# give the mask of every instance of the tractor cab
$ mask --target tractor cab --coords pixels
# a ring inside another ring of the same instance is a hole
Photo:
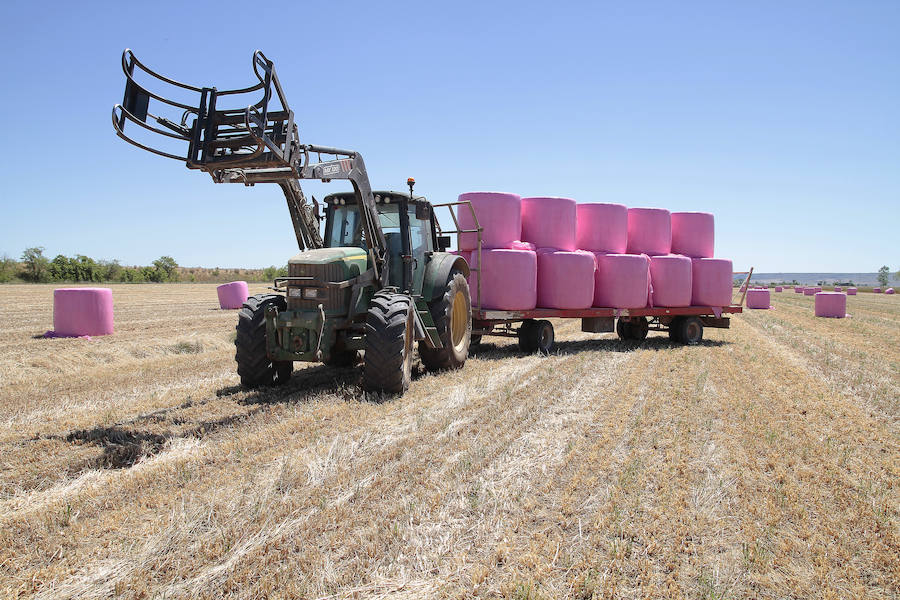
[[[426,266],[434,251],[443,251],[446,247],[437,234],[432,207],[424,197],[393,191],[373,191],[380,225],[384,233],[388,257],[388,285],[419,294],[423,288]],[[359,247],[368,250],[363,225],[361,212],[354,191],[328,195],[324,198],[326,215],[324,242],[325,247]],[[404,278],[404,256],[409,256],[412,264],[412,277],[408,283]],[[409,252],[403,248],[408,242]]]

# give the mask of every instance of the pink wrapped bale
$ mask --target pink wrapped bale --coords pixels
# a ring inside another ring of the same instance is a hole
[[[846,316],[846,295],[839,292],[819,292],[815,294],[815,317],[843,318]]]
[[[774,290],[776,293],[784,291],[783,290],[783,286],[775,286]]]
[[[882,291],[880,287],[874,287],[872,291],[874,292],[872,293],[881,293]]]
[[[217,292],[219,303],[221,309],[240,309],[248,297],[248,284],[244,281],[235,281],[217,286]]]
[[[668,210],[656,208],[629,208],[628,212],[627,253],[632,254],[665,255],[671,252],[672,237],[671,222],[671,215]]]
[[[894,294],[895,292],[894,288],[888,288],[883,292],[886,294]]]
[[[98,288],[84,287],[82,288],[60,288],[54,290],[54,308],[53,317],[54,327],[53,336],[59,337],[98,336],[112,334],[114,330],[114,320],[112,290],[108,288]]]
[[[691,305],[692,295],[692,263],[691,258],[684,256],[671,254],[662,256],[654,256],[650,258],[651,305],[655,307],[685,307]]]
[[[770,291],[767,289],[753,289],[748,291],[746,298],[746,304],[748,309],[769,309],[771,300],[770,295]]]
[[[481,251],[481,277],[482,289],[480,297],[481,308],[497,310],[533,310],[537,304],[537,254],[526,250],[502,249],[490,249]],[[472,272],[469,279],[470,290],[473,306],[477,306],[479,299],[477,272]],[[470,264],[477,268],[477,252],[472,252]]]
[[[833,288],[835,292],[839,292],[843,291],[842,286],[834,286],[834,288]]]
[[[597,267],[595,278],[593,306],[624,309],[643,308],[647,306],[649,293],[650,279],[650,259],[645,255],[593,253],[596,259]]]
[[[799,294],[803,294],[804,292],[804,288],[799,286],[795,286],[797,287],[794,287],[794,292]]]
[[[847,295],[857,295],[857,291],[858,291],[856,287],[848,287],[846,291]]]
[[[495,192],[470,192],[459,195],[458,201],[470,201],[482,229],[482,248],[507,248],[521,237],[522,209],[520,196],[511,193]],[[461,229],[476,229],[471,210],[466,205],[457,206],[457,217]],[[459,236],[460,250],[473,250],[477,248],[478,237],[476,233],[464,233]]]
[[[697,258],[710,258],[714,256],[714,217],[711,213],[697,212],[672,212],[671,217],[671,252]]]
[[[553,248],[566,251],[572,251],[576,249],[576,230],[577,216],[576,201],[568,198],[554,197],[530,197],[522,199],[522,232],[521,239],[534,244],[539,248]]]
[[[579,249],[595,252],[610,253],[625,253],[627,249],[628,217],[628,210],[624,205],[607,203],[579,203],[577,207],[576,244]]]
[[[542,249],[537,252],[537,306],[543,308],[566,309],[583,309],[591,307],[594,299],[594,274],[596,265],[594,255],[588,252],[580,251],[573,252],[550,249]]]
[[[733,266],[731,260],[716,258],[693,258],[692,263],[692,306],[707,306],[714,307],[730,305],[733,289]]]
[[[816,288],[814,287],[805,287],[803,291],[805,296],[814,296],[817,292]]]

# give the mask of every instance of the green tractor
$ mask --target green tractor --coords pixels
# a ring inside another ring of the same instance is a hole
[[[129,49],[121,57],[127,83],[123,103],[113,108],[113,125],[119,137],[147,151],[186,162],[187,167],[209,173],[216,183],[277,183],[283,191],[301,252],[288,261],[288,276],[275,279],[273,293],[250,297],[239,312],[236,341],[237,370],[243,385],[251,387],[284,383],[291,377],[294,361],[319,362],[334,366],[356,365],[362,350],[364,363],[363,385],[367,390],[397,394],[409,388],[415,342],[426,370],[460,369],[465,364],[471,337],[471,302],[467,280],[470,268],[462,257],[446,252],[450,238],[440,234],[433,206],[413,191],[415,181],[408,179],[409,192],[372,191],[362,157],[358,152],[299,143],[298,130],[272,63],[258,50],[253,57],[253,68],[259,83],[243,89],[219,91],[215,88],[191,86],[157,74],[138,61]],[[298,181],[305,179],[350,180],[353,190],[324,197],[324,236],[320,235],[320,203],[305,198]],[[137,132],[187,142],[187,152],[178,154],[124,133],[128,121],[139,126]],[[148,90],[139,80],[154,80],[198,96],[194,105],[173,101]],[[221,100],[261,92],[263,98],[245,108],[221,109]],[[169,111],[183,111],[179,121],[150,113],[150,101]],[[269,108],[273,96],[277,96],[279,107]]]

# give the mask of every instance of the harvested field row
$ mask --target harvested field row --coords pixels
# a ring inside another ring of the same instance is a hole
[[[213,285],[115,286],[117,334],[92,341],[31,339],[50,326],[49,286],[0,286],[0,413],[0,595],[74,598],[123,597],[516,597],[896,597],[900,592],[900,441],[897,430],[900,347],[897,304],[886,297],[850,299],[851,320],[812,318],[811,299],[773,293],[776,309],[736,316],[731,330],[707,330],[707,341],[696,347],[674,346],[663,333],[637,344],[580,332],[578,321],[556,321],[558,352],[550,357],[524,356],[505,338],[488,338],[460,372],[417,376],[408,394],[396,399],[366,398],[358,386],[359,370],[313,366],[297,371],[288,386],[256,392],[240,390],[232,367],[234,312],[217,311]],[[34,307],[24,323],[12,308],[14,301]]]

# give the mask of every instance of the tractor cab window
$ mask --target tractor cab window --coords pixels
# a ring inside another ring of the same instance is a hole
[[[333,212],[333,224],[331,228],[330,235],[326,243],[326,247],[358,247],[362,246],[362,237],[361,216],[356,205],[344,205],[342,206],[335,206]]]

